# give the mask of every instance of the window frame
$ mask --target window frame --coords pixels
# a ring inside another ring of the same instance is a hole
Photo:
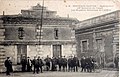
[[[54,38],[57,39],[58,39],[59,35],[59,33],[58,35],[59,31],[58,28],[54,28]]]
[[[104,44],[105,39],[101,38],[97,38],[95,39],[97,47],[96,48],[97,51],[102,52],[106,52],[104,51],[105,49],[104,50],[105,42]],[[97,40],[101,40],[101,45],[102,43],[101,47],[102,45],[101,49],[98,49],[98,47]],[[99,50],[100,50],[101,51],[99,51]]]
[[[81,52],[83,53],[87,53],[83,51],[83,41],[86,41],[87,43],[87,49],[86,50],[90,49],[89,48],[89,39],[83,39],[85,40],[81,40]]]

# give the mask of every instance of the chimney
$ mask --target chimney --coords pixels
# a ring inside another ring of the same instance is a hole
[[[69,18],[69,14],[68,13],[67,18]]]
[[[3,15],[4,17],[5,13],[3,10]]]

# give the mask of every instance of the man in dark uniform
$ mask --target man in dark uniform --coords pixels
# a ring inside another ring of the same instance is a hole
[[[50,65],[51,59],[47,54],[47,58],[43,61],[45,61],[47,71],[51,70],[50,69]]]
[[[72,63],[74,71],[75,72],[76,71],[77,73],[78,70],[79,62],[78,58],[74,55],[72,62],[73,64]]]
[[[26,70],[27,61],[24,55],[21,61],[22,68],[22,72],[25,72]]]
[[[87,70],[88,73],[90,69],[90,66],[88,62],[89,62],[89,58],[86,56],[85,60],[86,64],[85,67]]]
[[[32,64],[30,58],[31,57],[27,57],[27,72],[33,71],[32,70]]]
[[[57,70],[57,65],[56,67],[57,63],[57,59],[58,58],[54,57],[52,59],[52,69],[50,70],[55,71]]]
[[[66,60],[65,56],[63,56],[62,61],[63,71],[67,71],[67,58]]]
[[[33,73],[35,74],[35,72],[38,73],[39,72],[39,68],[38,61],[35,56],[32,62],[32,63],[34,67]]]
[[[44,64],[42,60],[41,58],[40,60],[40,55],[37,60],[38,60],[38,64],[39,66],[38,69],[39,67],[42,74],[43,72],[42,66],[44,65]],[[39,72],[39,71],[38,70],[38,72]]]
[[[87,58],[86,59],[86,64],[87,72],[92,72],[92,61],[90,57],[89,57]]]
[[[10,75],[11,74],[9,73],[13,71],[12,66],[12,62],[8,59],[11,57],[7,57],[7,60],[6,58],[4,65],[5,63],[6,71],[6,75]]]
[[[117,56],[116,55],[114,59],[115,67],[115,68],[119,69],[119,57]]]
[[[72,56],[70,56],[68,60],[68,71],[72,71],[73,66],[72,63]]]
[[[94,57],[92,56],[90,56],[91,66],[91,73],[93,71],[94,73],[95,69],[95,63],[96,61]]]
[[[83,58],[82,56],[80,63],[81,61],[81,69],[82,67],[81,72],[83,72],[83,69],[85,73],[86,71],[86,63],[84,55]]]
[[[59,71],[61,71],[62,63],[62,58],[63,57],[59,56],[58,61]]]

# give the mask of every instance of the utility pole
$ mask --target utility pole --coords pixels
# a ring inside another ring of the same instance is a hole
[[[41,9],[42,7],[41,11],[41,15],[40,22],[39,24],[39,20],[37,25],[39,32],[39,36],[38,34],[39,38],[38,36],[38,41],[39,45],[38,43],[38,49],[37,47],[38,51],[38,55],[41,55],[42,54],[41,47],[41,43],[42,45],[41,41],[42,37],[42,32],[43,20],[43,16],[44,4],[44,0],[42,2],[42,4]]]

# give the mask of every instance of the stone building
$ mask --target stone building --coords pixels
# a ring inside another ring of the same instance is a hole
[[[111,13],[110,13],[95,17],[82,21],[81,21],[79,25],[75,31],[75,35],[77,42],[77,47],[76,51],[78,56],[80,57],[85,56],[94,56],[97,60],[99,63],[104,65],[104,64],[109,62],[113,62],[115,56],[117,56],[119,52],[119,34],[120,18],[120,11],[116,11]]]
[[[42,29],[40,29],[41,22],[41,18],[42,6],[41,7],[38,3],[37,5],[28,10],[21,10],[21,14],[15,15],[5,15],[1,16],[0,21],[0,56],[1,54],[0,59],[1,68],[5,59],[5,57],[10,56],[14,66],[15,71],[18,67],[16,67],[20,62],[23,56],[30,57],[32,60],[34,56],[38,56],[45,57],[48,55],[51,57],[66,56],[73,55],[71,54],[76,54],[76,50],[75,33],[75,29],[74,31],[75,23],[76,25],[79,21],[77,19],[64,17],[59,17],[56,15],[56,11],[49,11],[45,6],[43,10]],[[1,70],[2,72],[2,69]]]

